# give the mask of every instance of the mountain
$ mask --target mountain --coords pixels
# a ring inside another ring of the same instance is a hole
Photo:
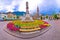
[[[18,16],[24,16],[22,15],[26,14],[26,12],[25,12],[16,11],[12,13]]]

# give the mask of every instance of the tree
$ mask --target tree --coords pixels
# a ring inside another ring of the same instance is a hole
[[[55,14],[53,15],[54,19],[58,19],[57,14]]]
[[[19,19],[19,16],[17,16],[17,19]]]
[[[3,19],[6,20],[6,16],[5,15]]]
[[[40,16],[41,21],[42,20],[42,16]]]
[[[48,19],[48,15],[46,15],[47,20]]]

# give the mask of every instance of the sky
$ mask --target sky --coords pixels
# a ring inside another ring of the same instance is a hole
[[[18,11],[22,11],[26,12],[26,1],[30,2],[29,3],[29,10],[30,14],[36,13],[37,5],[39,8],[39,12],[42,14],[46,14],[59,13],[60,11],[60,0],[0,0],[0,12],[7,12],[12,11],[10,12]]]

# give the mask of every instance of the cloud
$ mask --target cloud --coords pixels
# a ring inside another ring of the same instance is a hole
[[[43,1],[44,0],[23,0],[20,4],[19,11],[26,11],[26,1],[30,2],[29,3],[29,11],[32,12],[36,10],[34,9],[36,9],[38,5],[42,5]]]
[[[59,11],[60,5],[60,0],[0,0],[0,11],[7,10],[6,12],[11,11],[11,12],[16,11],[26,11],[26,1],[30,2],[29,3],[29,9],[30,13],[35,12],[36,12],[37,5],[38,7],[39,5],[40,12],[44,12],[49,13],[53,11],[56,11],[58,9]]]
[[[14,11],[18,11],[19,7],[19,5],[15,5],[13,9]]]
[[[0,11],[3,10],[7,10],[7,13],[9,11],[13,12],[15,10],[13,10],[17,4],[18,7],[18,4],[22,1],[20,0],[0,0]]]
[[[10,11],[14,12],[13,11],[17,10],[22,11],[26,11],[26,1],[30,2],[29,3],[29,11],[34,11],[32,10],[36,9],[37,5],[42,3],[42,0],[36,0],[38,1],[34,0],[0,0],[0,5],[1,3],[0,8],[0,10],[4,10],[3,9],[7,10],[7,12]],[[16,7],[20,6],[19,7],[19,8]],[[16,10],[14,10],[14,9],[15,9]]]
[[[56,5],[59,9],[60,7],[60,0],[56,0]]]
[[[0,3],[3,5],[10,5],[11,4],[13,0],[0,0]]]

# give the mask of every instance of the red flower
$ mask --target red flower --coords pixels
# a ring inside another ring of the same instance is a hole
[[[11,22],[7,24],[7,28],[10,30],[16,31],[20,29],[19,28],[15,28],[17,27]]]
[[[44,25],[40,25],[39,27],[42,28],[46,28],[48,26]]]

